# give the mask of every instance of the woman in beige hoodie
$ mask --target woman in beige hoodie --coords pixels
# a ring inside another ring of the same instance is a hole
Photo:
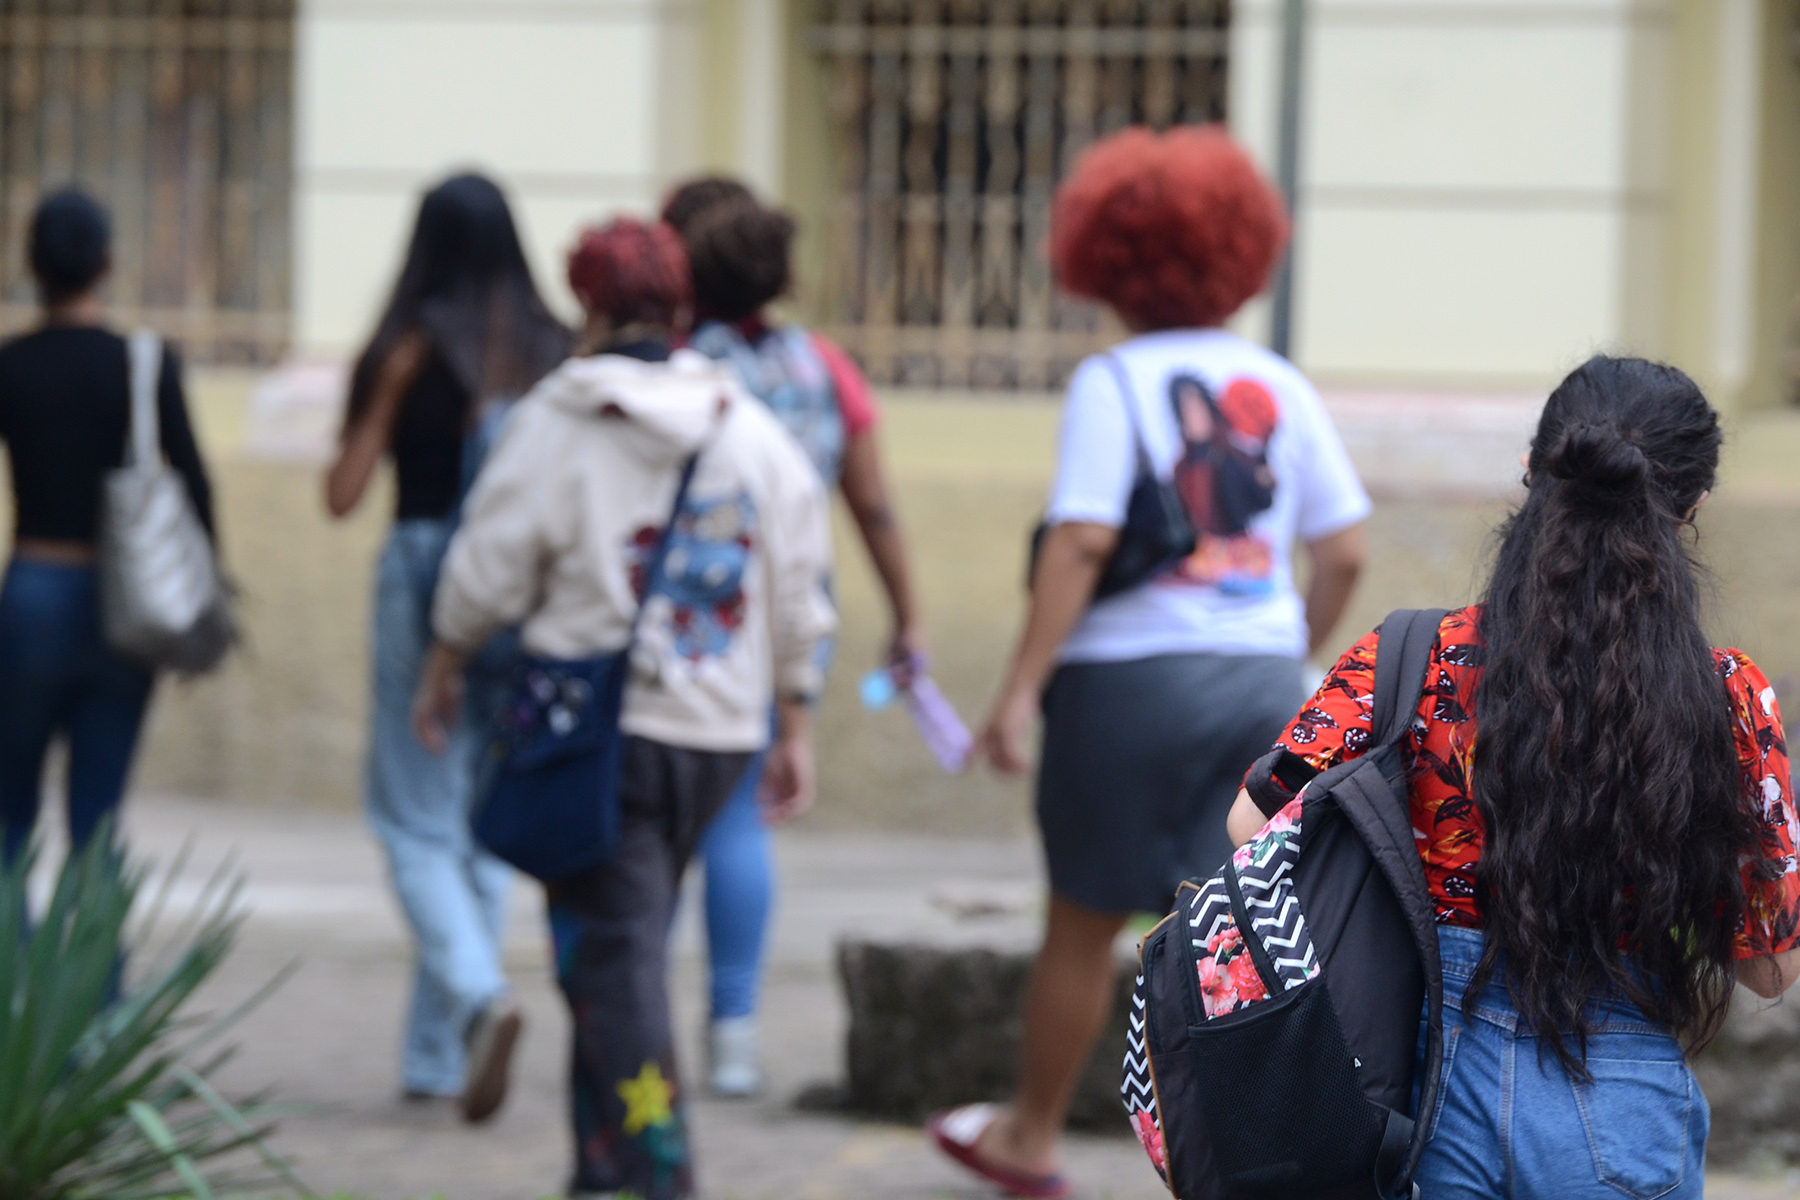
[[[663,571],[638,626],[622,724],[628,737],[621,789],[622,824],[618,852],[599,867],[548,886],[548,905],[560,984],[571,1009],[575,1033],[572,1109],[577,1159],[570,1193],[629,1193],[653,1200],[686,1197],[693,1189],[666,992],[665,937],[681,873],[697,839],[767,736],[767,712],[776,704],[779,728],[766,777],[771,813],[786,820],[810,807],[814,789],[808,706],[820,688],[817,647],[836,622],[825,588],[829,556],[826,494],[804,453],[767,409],[745,393],[730,372],[695,352],[669,351],[690,285],[685,253],[671,228],[622,219],[586,234],[570,259],[570,280],[588,313],[585,347],[519,403],[465,504],[463,523],[448,551],[433,607],[434,644],[415,708],[420,735],[429,745],[441,739],[467,655],[500,627],[520,623],[525,649],[546,658],[581,659],[618,651],[627,641],[648,557],[672,506],[683,462],[699,455],[690,491],[674,521]]]

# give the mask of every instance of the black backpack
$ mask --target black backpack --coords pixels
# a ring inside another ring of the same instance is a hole
[[[1372,748],[1322,774],[1211,879],[1182,883],[1173,912],[1143,939],[1123,1089],[1128,1113],[1177,1200],[1367,1200],[1417,1196],[1410,1183],[1424,1146],[1425,1125],[1408,1114],[1433,1112],[1442,1064],[1442,982],[1434,909],[1412,832],[1405,767],[1398,746],[1417,709],[1443,610],[1397,611],[1382,625],[1376,665]],[[1422,1006],[1426,1006],[1426,1054],[1417,1107],[1413,1098]]]

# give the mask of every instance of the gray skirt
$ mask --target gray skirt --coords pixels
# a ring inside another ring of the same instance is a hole
[[[1037,785],[1037,811],[1053,894],[1089,909],[1105,913],[1166,912],[1181,880],[1212,875],[1233,849],[1224,824],[1250,763],[1267,751],[1306,699],[1298,660],[1268,655],[1181,654],[1122,662],[1067,664],[1056,670],[1043,696],[1044,736]]]

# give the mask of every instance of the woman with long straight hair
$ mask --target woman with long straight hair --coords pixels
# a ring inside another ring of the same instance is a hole
[[[458,1096],[469,1120],[487,1118],[504,1099],[508,1058],[521,1026],[499,961],[508,871],[474,844],[468,830],[474,759],[481,745],[472,699],[443,756],[429,753],[410,732],[411,701],[428,643],[431,594],[469,473],[478,465],[477,433],[493,411],[520,396],[566,356],[572,339],[539,296],[504,196],[495,183],[478,175],[456,175],[424,196],[405,262],[386,309],[354,369],[339,453],[325,479],[325,502],[333,517],[345,517],[359,505],[384,457],[393,460],[397,487],[395,519],[377,569],[373,642],[374,680],[364,805],[387,854],[392,881],[417,941],[417,964],[403,1048],[403,1092],[410,1099]]]
[[[1774,689],[1743,652],[1713,649],[1701,629],[1693,518],[1715,483],[1721,437],[1717,417],[1694,382],[1677,369],[1632,358],[1595,357],[1572,373],[1549,398],[1527,458],[1527,497],[1505,527],[1484,601],[1443,619],[1425,695],[1401,750],[1408,764],[1413,828],[1438,915],[1445,986],[1443,1087],[1416,1183],[1429,1198],[1701,1197],[1709,1111],[1683,1057],[1718,1031],[1737,981],[1765,997],[1779,996],[1800,969],[1800,880],[1788,758]],[[1369,746],[1376,639],[1370,634],[1344,655],[1268,756],[1253,768],[1230,821],[1240,845],[1319,773]]]

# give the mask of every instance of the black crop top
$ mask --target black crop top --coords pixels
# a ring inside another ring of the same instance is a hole
[[[124,464],[129,408],[127,345],[121,336],[97,327],[58,326],[23,335],[0,348],[0,436],[7,444],[15,506],[15,538],[93,543],[97,539],[102,483],[105,473]],[[213,527],[211,491],[190,424],[177,356],[165,345],[157,396],[161,444],[164,455],[184,480],[199,517],[210,533]]]
[[[470,396],[442,354],[434,350],[403,398],[390,437],[390,451],[397,477],[397,519],[448,517],[460,494],[463,450],[470,413]]]

